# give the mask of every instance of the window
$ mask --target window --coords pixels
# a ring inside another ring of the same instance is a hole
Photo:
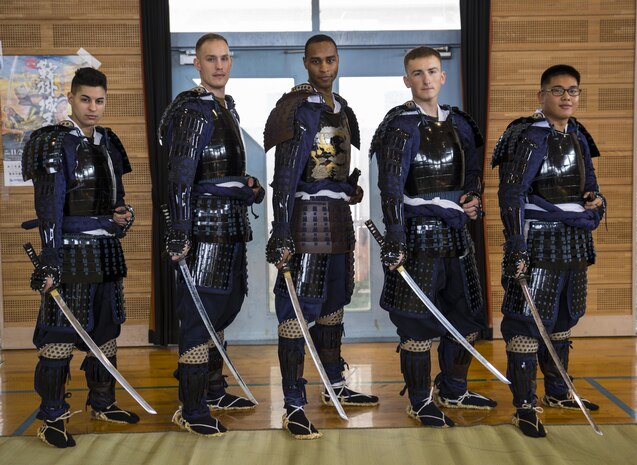
[[[287,0],[237,0],[230,2],[212,2],[208,0],[170,0],[170,24],[171,32],[239,32],[243,31],[258,32],[289,31],[312,31],[311,8],[311,1]]]
[[[396,0],[389,2],[385,0],[349,0],[345,2],[338,0],[320,0],[320,24],[321,30],[330,31],[374,31],[397,30],[460,30],[460,13],[458,0]]]

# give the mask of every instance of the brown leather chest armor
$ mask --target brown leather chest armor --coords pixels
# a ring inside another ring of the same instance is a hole
[[[452,121],[428,121],[419,123],[420,141],[419,150],[411,163],[405,186],[405,192],[410,196],[418,196],[431,193],[461,190],[464,185],[464,174],[465,170],[464,153]]]

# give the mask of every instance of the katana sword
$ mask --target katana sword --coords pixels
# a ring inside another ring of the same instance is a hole
[[[543,323],[533,300],[525,277],[522,274],[517,280],[521,288],[543,342],[547,348],[561,376],[568,387],[570,392],[589,423],[595,432],[601,436],[603,433],[595,422],[591,416],[589,411],[584,405],[580,397],[577,393],[574,385],[570,377],[566,371],[557,354]]]
[[[178,261],[180,271],[197,310],[216,348],[241,389],[249,400],[256,405],[258,405],[257,401],[246,384],[230,359],[221,340],[220,339],[206,311],[187,264],[185,258]],[[170,230],[172,223],[167,205],[163,205],[161,209],[165,219],[166,225]]]
[[[144,410],[151,414],[158,414],[125,379],[110,361],[85,330],[69,308],[56,288],[52,287],[47,292],[53,299],[73,328],[88,347],[93,355],[99,360],[106,369],[120,384],[139,404]],[[38,267],[40,263],[38,256],[30,243],[22,245],[34,266]]]
[[[286,263],[281,270],[286,283],[288,292],[294,311],[296,317],[309,352],[319,373],[322,382],[328,393],[330,398],[340,417],[345,420],[349,420],[334,390],[322,364],[314,344],[301,308],[291,274],[289,267]]]
[[[458,342],[500,381],[506,384],[511,384],[509,380],[501,373],[472,346],[444,316],[416,283],[404,267],[401,265],[396,268],[396,270],[431,313]],[[365,224],[381,247],[384,242],[384,238],[371,219],[365,222]]]

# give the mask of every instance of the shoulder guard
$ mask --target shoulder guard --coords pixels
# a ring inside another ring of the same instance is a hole
[[[209,93],[203,86],[198,86],[194,88],[180,93],[169,105],[164,112],[160,121],[158,129],[158,137],[161,145],[163,144],[168,126],[175,115],[185,104],[196,101],[201,97]]]
[[[225,95],[225,99],[226,105],[228,110],[235,108],[236,104],[234,99],[233,97],[229,95]]]
[[[283,95],[279,100],[267,119],[264,131],[264,148],[266,152],[275,146],[294,137],[294,120],[297,109],[305,102],[310,95],[318,95],[311,85],[305,83],[294,87],[290,92]]]
[[[543,118],[539,112],[538,114],[528,117],[519,118],[511,122],[506,129],[495,145],[491,164],[492,168],[496,167],[507,160],[511,159],[514,155],[519,138],[530,126]]]
[[[578,121],[574,118],[571,118],[577,126],[579,133],[583,134],[589,146],[590,152],[591,157],[599,157],[601,154],[592,136],[584,126]]]
[[[74,129],[74,125],[68,121],[63,121],[62,123],[41,128],[33,132],[25,145],[22,156],[22,173],[24,181],[43,175],[55,173],[61,169],[63,144],[64,138]]]
[[[110,144],[111,144],[120,152],[122,161],[122,165],[123,169],[122,174],[128,173],[132,171],[132,167],[128,158],[127,153],[123,144],[117,135],[113,132],[111,128],[101,128],[104,132],[106,138],[107,150]]]
[[[442,108],[450,109],[452,115],[455,114],[459,115],[464,118],[471,128],[474,136],[474,140],[476,147],[482,147],[484,144],[484,138],[477,124],[473,118],[467,113],[461,110],[457,107],[452,107],[448,108],[446,106]]]
[[[378,151],[379,145],[384,137],[391,122],[397,117],[408,111],[416,111],[416,104],[411,99],[405,103],[389,110],[375,132],[370,145],[370,150],[369,155],[371,159],[376,152]]]
[[[348,106],[347,101],[338,94],[334,94],[335,98],[341,105],[342,110],[345,112],[348,121],[351,134],[351,144],[355,147],[360,150],[360,131],[357,119],[352,109]]]

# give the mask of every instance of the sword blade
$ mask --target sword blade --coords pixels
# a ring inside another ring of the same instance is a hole
[[[184,259],[178,261],[178,264],[186,285],[192,298],[196,308],[213,342],[231,373],[249,400],[258,406],[257,398],[255,398],[230,359],[216,331],[211,322],[200,297],[189,269]]]
[[[53,298],[57,305],[86,345],[88,346],[91,352],[102,364],[108,371],[119,383],[138,403],[147,412],[153,414],[158,414],[125,379],[91,338],[73,314],[56,288],[54,288],[49,291],[49,295]]]
[[[310,354],[319,373],[322,382],[328,392],[330,399],[335,407],[340,417],[345,420],[349,420],[334,390],[321,362],[308,329],[301,307],[291,275],[290,271],[282,271],[295,314]]]
[[[589,411],[584,405],[580,397],[577,393],[574,385],[570,377],[563,366],[546,330],[531,295],[527,282],[525,278],[517,278],[520,285],[527,303],[529,307],[535,323],[542,339],[550,354],[561,376],[568,387],[573,397],[586,418],[590,425],[597,434],[603,435],[603,433],[595,422],[591,416]]]
[[[499,380],[507,385],[512,383],[500,372],[470,344],[444,316],[416,283],[406,270],[401,266],[396,269],[412,290],[418,297],[432,314],[459,343]]]
[[[512,383],[501,373],[472,346],[443,315],[412,278],[402,265],[396,268],[396,269],[412,290],[432,314],[455,338],[464,348],[468,351],[499,380],[507,385]],[[383,237],[371,219],[364,222],[370,232],[377,242],[382,246],[384,241]]]

